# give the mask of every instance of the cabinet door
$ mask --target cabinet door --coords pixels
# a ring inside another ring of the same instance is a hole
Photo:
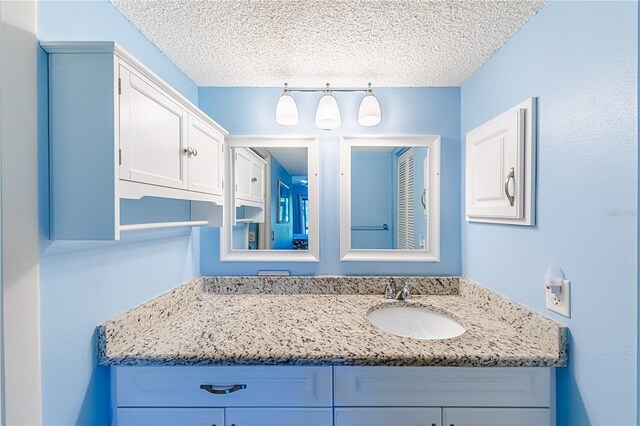
[[[441,408],[384,408],[365,407],[361,408],[335,408],[335,426],[441,426]]]
[[[524,129],[525,109],[516,109],[495,119],[468,133],[466,143],[466,192],[467,196],[466,205],[466,213],[468,217],[500,218],[518,219],[523,217],[524,161]]]
[[[223,136],[214,129],[196,117],[189,115],[188,148],[192,148],[193,153],[188,155],[189,159],[189,189],[193,191],[203,192],[218,195],[222,195],[223,167],[223,146],[224,140]]]
[[[234,151],[235,162],[234,160],[234,171],[236,190],[236,198],[251,199],[251,193],[252,189],[251,178],[253,159],[243,148],[236,148]]]
[[[120,141],[121,157],[120,178],[133,181],[182,189],[187,189],[186,170],[187,155],[184,153],[185,125],[186,114],[180,105],[162,92],[160,88],[121,65],[120,67],[121,91],[119,109]]]
[[[543,408],[443,408],[443,422],[444,426],[543,426],[551,424],[550,410]]]
[[[226,409],[226,426],[333,426],[332,412],[332,408],[320,408],[316,409],[300,408],[264,409],[248,409],[241,408],[237,409]]]
[[[113,422],[114,426],[220,426],[224,426],[224,408],[118,408]]]
[[[261,162],[253,161],[251,167],[251,197],[257,201],[261,201],[264,199],[265,177],[265,164]]]

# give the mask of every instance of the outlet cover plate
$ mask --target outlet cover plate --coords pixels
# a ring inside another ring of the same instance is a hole
[[[554,298],[554,296],[550,289],[545,289],[546,305],[547,309],[569,318],[571,317],[570,303],[571,299],[570,294],[571,281],[564,279],[560,280],[561,286],[561,290],[557,298]]]

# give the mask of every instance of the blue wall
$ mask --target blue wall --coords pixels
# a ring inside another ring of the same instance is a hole
[[[391,152],[353,152],[351,156],[351,195],[352,205],[351,216],[352,226],[380,226],[384,224],[388,224],[389,230],[351,230],[351,246],[355,249],[392,249],[395,245],[395,200],[396,194],[395,187],[396,177],[394,159],[396,155]]]
[[[282,92],[281,88],[199,88],[199,107],[214,118],[232,134],[277,135],[297,134],[320,136],[320,240],[321,260],[317,263],[300,263],[292,264],[219,262],[219,230],[201,230],[202,274],[233,275],[251,275],[262,269],[289,269],[294,274],[349,274],[362,275],[385,274],[437,274],[456,275],[461,273],[460,257],[460,88],[380,88],[374,90],[380,102],[383,117],[380,125],[370,128],[357,125],[357,112],[362,96],[358,94],[336,94],[342,117],[342,128],[332,131],[319,131],[314,124],[315,112],[320,94],[294,94],[300,115],[300,125],[290,127],[275,124],[275,105]],[[442,196],[441,219],[441,263],[339,262],[339,136],[347,134],[442,134],[441,184]]]
[[[523,227],[462,223],[462,262],[464,275],[500,293],[570,326],[570,366],[558,373],[558,425],[636,425],[637,247],[637,85],[637,44],[638,32],[636,2],[568,2],[552,1],[478,71],[462,88],[462,135],[499,113],[531,96],[539,96],[537,192],[537,223],[535,227]],[[550,263],[559,263],[572,283],[572,319],[557,316],[545,309],[543,281],[545,270]]]
[[[95,327],[100,323],[199,275],[199,239],[196,231],[193,235],[187,230],[158,231],[125,235],[121,242],[52,242],[48,240],[47,60],[47,54],[40,49],[38,59],[40,204],[41,236],[41,318],[43,401],[43,422],[47,425],[103,425],[109,422],[109,381],[106,367],[96,368],[96,354]],[[41,40],[115,40],[191,100],[197,103],[197,87],[122,16],[109,2],[38,2],[38,35]],[[128,222],[165,214],[176,219],[184,218],[189,214],[187,203],[164,200],[151,200],[143,202],[127,202],[122,207],[123,221]]]

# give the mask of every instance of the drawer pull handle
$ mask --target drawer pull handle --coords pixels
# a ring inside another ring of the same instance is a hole
[[[243,384],[236,384],[236,385],[224,387],[220,387],[212,385],[200,385],[200,389],[201,389],[213,394],[228,394],[236,392],[243,389],[247,389],[247,385]]]

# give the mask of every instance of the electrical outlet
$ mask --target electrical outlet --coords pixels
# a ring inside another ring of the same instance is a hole
[[[545,291],[546,307],[550,310],[566,317],[570,318],[570,288],[571,282],[565,279],[564,271],[557,265],[553,264],[548,267],[545,274]]]

